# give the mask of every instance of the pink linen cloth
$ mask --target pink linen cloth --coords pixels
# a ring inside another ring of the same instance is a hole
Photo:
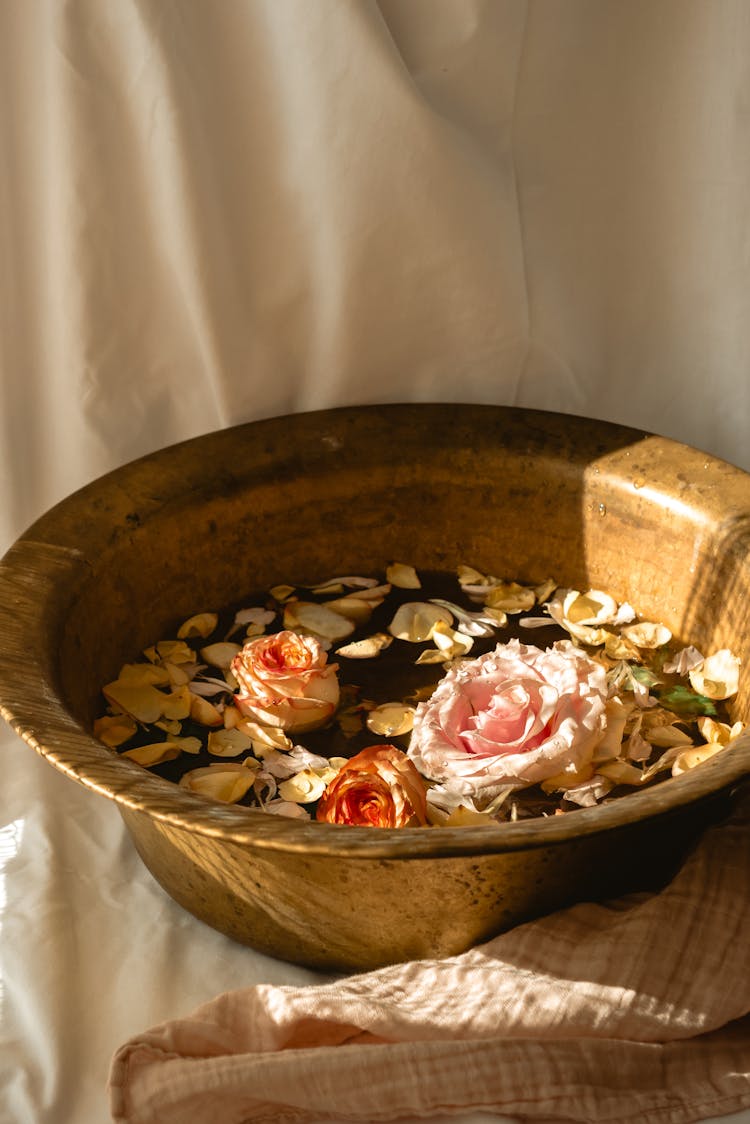
[[[705,835],[673,880],[660,894],[642,894],[603,904],[584,903],[520,927],[454,958],[406,963],[311,988],[259,986],[224,994],[182,1019],[165,1023],[133,1038],[116,1052],[110,1076],[111,1107],[116,1124],[309,1124],[316,1121],[374,1122],[481,1111],[539,1120],[681,1123],[750,1108],[750,801],[743,810]]]

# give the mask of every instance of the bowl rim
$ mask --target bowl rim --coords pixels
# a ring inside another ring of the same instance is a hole
[[[654,817],[671,815],[693,803],[732,788],[750,773],[750,732],[739,736],[729,753],[722,752],[681,776],[671,777],[648,789],[618,797],[610,802],[552,817],[527,819],[512,823],[432,829],[356,827],[290,819],[243,806],[223,805],[182,789],[109,750],[69,714],[46,674],[43,650],[34,653],[32,668],[40,679],[33,696],[18,667],[29,658],[27,641],[14,620],[20,553],[53,551],[55,557],[45,598],[58,596],[82,561],[75,549],[55,549],[54,527],[74,505],[88,504],[107,489],[114,478],[136,466],[156,466],[177,449],[195,449],[205,442],[221,440],[221,435],[249,429],[256,434],[269,423],[302,419],[327,427],[337,419],[369,411],[427,411],[437,409],[493,411],[497,416],[557,419],[568,425],[583,423],[631,435],[634,441],[650,438],[667,452],[686,451],[728,471],[742,484],[744,516],[750,520],[750,475],[716,458],[673,440],[580,416],[491,405],[452,403],[394,403],[383,406],[355,406],[268,418],[209,433],[165,447],[100,476],[53,507],[16,540],[0,563],[0,713],[31,747],[67,776],[117,803],[123,812],[146,815],[173,829],[185,830],[243,847],[322,855],[401,860],[501,853],[545,847],[602,832],[628,828]]]

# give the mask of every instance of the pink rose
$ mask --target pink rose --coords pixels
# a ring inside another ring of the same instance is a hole
[[[309,731],[322,725],[333,715],[339,699],[338,665],[327,665],[327,655],[315,638],[288,631],[282,631],[273,635],[260,637],[247,642],[232,662],[231,669],[239,685],[239,692],[234,699],[236,707],[247,717],[262,724],[297,732]]]
[[[403,752],[394,746],[386,744],[366,748],[347,761],[329,784],[320,800],[316,814],[317,820],[330,823],[385,828],[426,825],[426,787],[413,764]]]
[[[439,683],[431,698],[417,707],[408,755],[425,777],[444,783],[444,789],[459,794],[491,798],[504,787],[525,787],[564,772],[574,773],[589,763],[605,732],[608,691],[605,669],[568,641],[560,641],[547,651],[513,640],[480,657],[454,666]]]

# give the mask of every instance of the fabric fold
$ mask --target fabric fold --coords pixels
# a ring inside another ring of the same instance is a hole
[[[408,1117],[484,1110],[538,1120],[689,1122],[750,1107],[750,979],[744,930],[750,918],[750,807],[706,834],[667,889],[603,904],[585,903],[517,928],[457,957],[401,964],[310,988],[259,986],[222,995],[183,1019],[163,1024],[126,1042],[113,1059],[110,1086],[113,1116],[117,1124],[167,1124],[187,1119],[198,1122],[300,1124],[316,1121],[393,1121]]]

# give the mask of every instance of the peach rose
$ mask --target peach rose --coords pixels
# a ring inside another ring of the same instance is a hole
[[[327,663],[327,655],[315,638],[288,631],[250,640],[233,659],[231,669],[240,688],[233,701],[243,715],[262,724],[296,732],[305,732],[321,726],[334,714],[339,698],[338,665]]]
[[[429,699],[417,706],[408,754],[424,777],[443,783],[446,792],[491,798],[506,786],[521,788],[563,773],[574,773],[589,764],[606,731],[608,690],[605,669],[568,641],[560,641],[547,651],[512,640],[475,659],[464,661],[451,668]]]
[[[402,751],[387,743],[366,748],[347,761],[326,789],[318,805],[316,817],[319,821],[358,826],[391,828],[426,824],[426,787],[415,767]]]

